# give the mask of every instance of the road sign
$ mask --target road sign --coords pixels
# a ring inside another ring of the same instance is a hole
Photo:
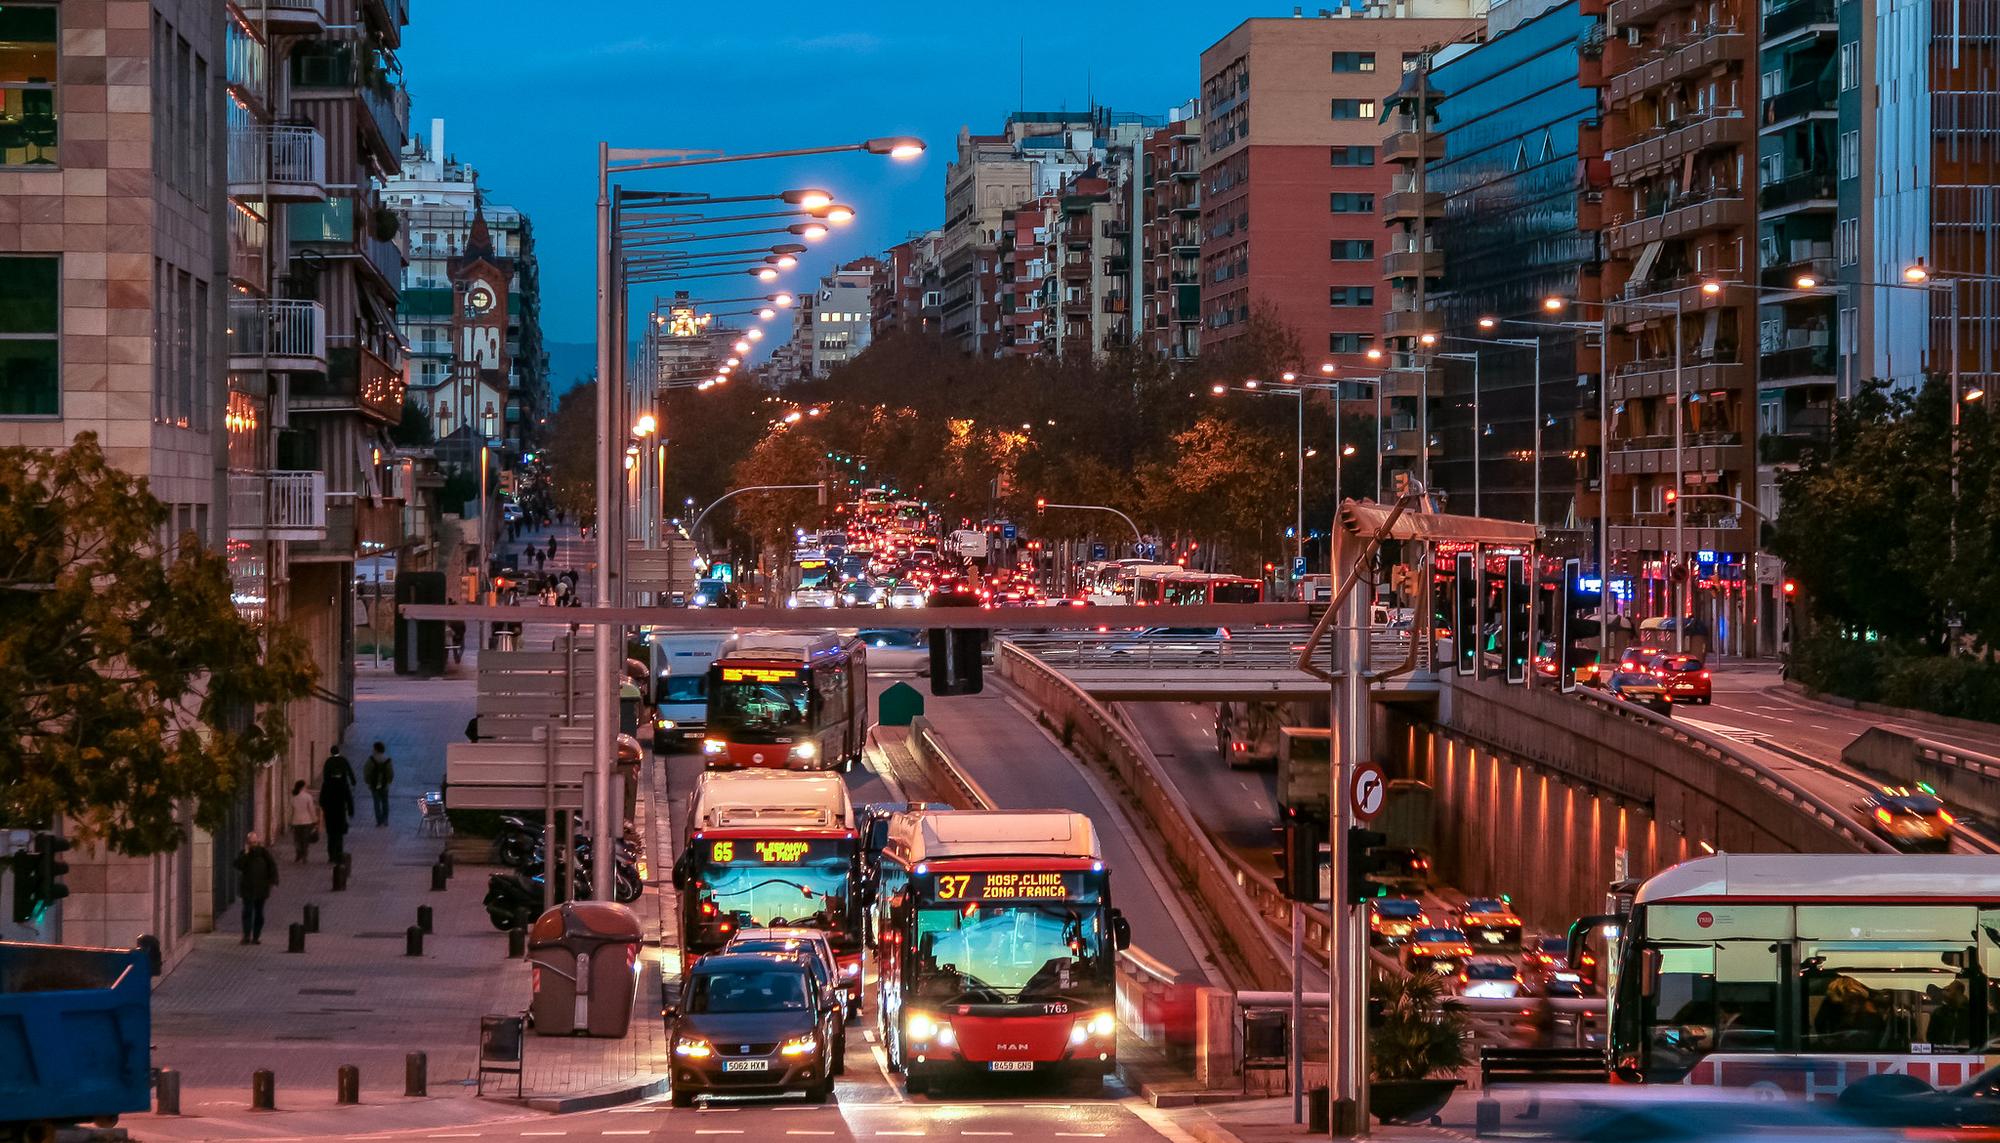
[[[1002,535],[1003,539],[1010,541],[1017,539],[1017,526],[1012,523],[1003,524]]]
[[[1296,556],[1292,562],[1292,578],[1295,579],[1303,578],[1307,573],[1307,562],[1305,556]]]
[[[1387,779],[1380,765],[1369,759],[1358,763],[1351,778],[1348,794],[1350,811],[1355,819],[1364,822],[1372,821],[1381,811],[1386,799]]]
[[[1094,561],[1101,561],[1108,558],[1108,549],[1107,545],[1100,543],[1092,543],[1090,551],[1090,558]]]

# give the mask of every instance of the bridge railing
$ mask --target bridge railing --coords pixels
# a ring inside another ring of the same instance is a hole
[[[1949,804],[1973,810],[1988,820],[2000,819],[2000,757],[1909,734],[1873,726],[1843,749],[1842,762],[1882,774],[1904,785],[1928,784]]]
[[[1293,671],[1308,632],[1304,627],[1233,633],[1227,638],[1182,637],[1121,632],[1085,633],[1019,633],[1007,639],[1058,669],[1143,670],[1224,669]],[[1400,667],[1409,657],[1411,632],[1376,628],[1369,635],[1369,665],[1374,672]],[[1326,671],[1338,673],[1337,639],[1329,640],[1315,661]]]

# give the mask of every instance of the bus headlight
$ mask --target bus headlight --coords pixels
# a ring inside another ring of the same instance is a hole
[[[656,729],[663,730],[671,730],[676,728],[678,724],[675,720],[666,718],[660,718],[656,720]]]
[[[1114,1034],[1116,1029],[1116,1023],[1114,1014],[1108,1011],[1094,1014],[1088,1018],[1085,1026],[1090,1035],[1097,1037],[1108,1037]]]
[[[955,1035],[948,1021],[925,1013],[911,1013],[906,1022],[906,1031],[913,1042],[923,1044],[934,1040],[939,1046],[948,1047],[955,1045]]]
[[[792,1038],[784,1042],[779,1049],[781,1056],[792,1057],[808,1055],[814,1052],[817,1046],[815,1038],[809,1035]]]
[[[704,740],[703,749],[705,755],[720,755],[726,753],[728,749],[727,740],[710,738]]]
[[[806,760],[810,760],[816,757],[817,751],[815,744],[810,742],[798,744],[792,747],[791,753],[793,757]]]
[[[676,1055],[692,1058],[705,1058],[712,1055],[712,1048],[708,1041],[702,1038],[681,1036],[677,1038],[674,1050]]]

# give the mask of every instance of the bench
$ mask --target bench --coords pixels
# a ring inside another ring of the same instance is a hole
[[[1479,1059],[1482,1093],[1475,1108],[1475,1132],[1482,1136],[1496,1132],[1500,1124],[1500,1104],[1491,1094],[1497,1087],[1557,1084],[1600,1084],[1609,1082],[1609,1070],[1603,1051],[1590,1049],[1487,1047],[1481,1049]]]

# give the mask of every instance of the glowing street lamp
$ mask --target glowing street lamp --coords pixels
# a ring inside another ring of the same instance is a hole
[[[860,148],[870,154],[885,155],[896,160],[907,160],[915,158],[923,154],[926,148],[925,143],[920,139],[912,137],[884,137],[867,140]]]
[[[831,192],[815,188],[807,188],[784,192],[781,197],[786,203],[798,206],[807,210],[817,210],[831,205],[833,201]]]

